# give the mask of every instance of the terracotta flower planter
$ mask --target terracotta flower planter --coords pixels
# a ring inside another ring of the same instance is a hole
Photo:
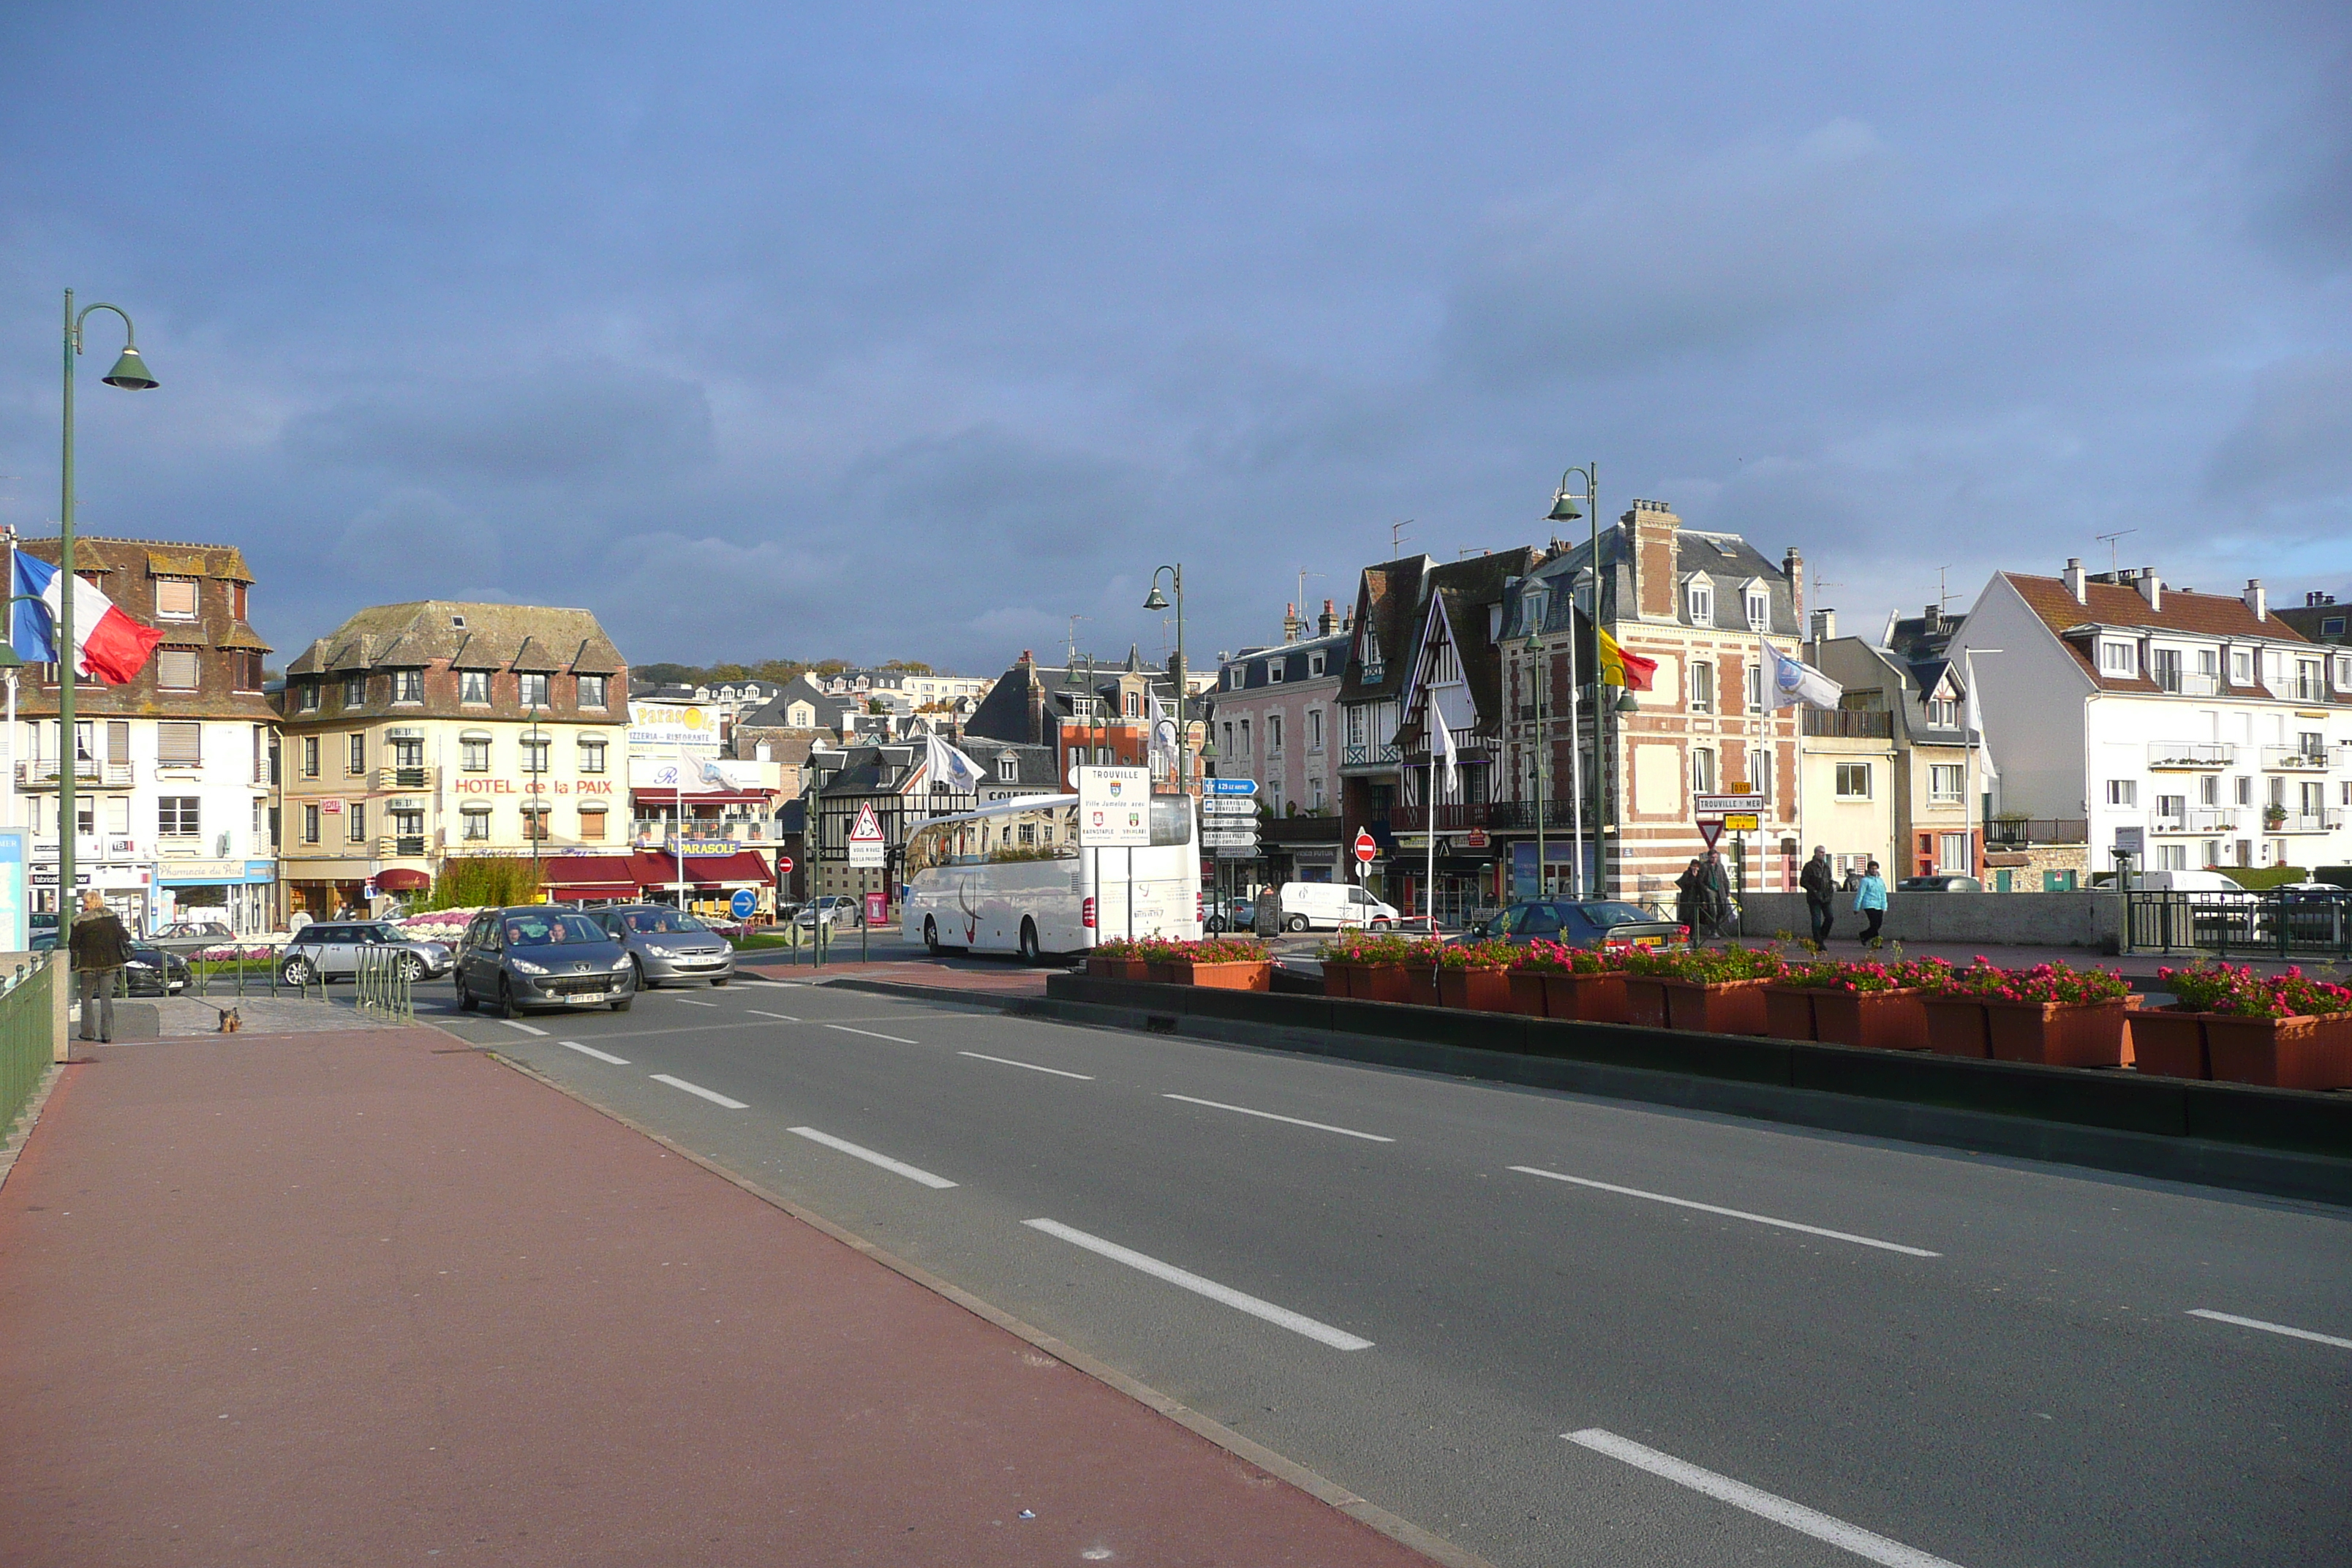
[[[1205,962],[1181,962],[1171,966],[1178,983],[1204,987],[1263,992],[1270,990],[1270,962],[1259,960]]]
[[[1508,971],[1495,969],[1444,968],[1438,971],[1438,1005],[1459,1009],[1500,1012],[1514,1012]]]
[[[2211,1078],[2218,1080],[2317,1091],[2352,1087],[2352,1013],[2265,1019],[2225,1015],[2204,1015],[2205,1035]]]
[[[1815,991],[1814,1014],[1815,1037],[1822,1042],[1862,1047],[1900,1050],[1924,1050],[1929,1047],[1927,1020],[1920,991],[1906,989],[1872,993],[1853,993],[1834,989]]]
[[[2125,1001],[2065,1005],[1984,999],[1988,1037],[1994,1059],[2067,1067],[2119,1067],[2126,1061],[2126,1023],[2131,1010]]]
[[[1668,1026],[1675,1029],[1719,1034],[1764,1035],[1767,1031],[1764,994],[1768,982],[1759,978],[1706,984],[1672,980],[1663,983]]]
[[[1117,957],[1088,957],[1088,973],[1096,976],[1121,980],[1144,980],[1149,978],[1148,966],[1139,960]]]
[[[1524,1016],[1541,1017],[1549,1016],[1544,974],[1541,971],[1523,971],[1514,970],[1507,974],[1512,1011]]]
[[[2135,1012],[2130,1018],[2130,1031],[2135,1065],[2141,1072],[2184,1079],[2209,1079],[2211,1076],[2205,1043],[2205,1023],[2209,1015],[2169,1008]]]
[[[1978,997],[1930,995],[1922,996],[1927,1048],[1935,1053],[1975,1059],[1990,1059],[1991,1055],[1985,1005]]]
[[[1629,1021],[1626,977],[1620,973],[1593,973],[1586,974],[1546,973],[1543,976],[1546,1015],[1550,1017],[1591,1022],[1623,1023]]]
[[[1412,1002],[1412,996],[1408,970],[1400,964],[1361,966],[1354,968],[1350,973],[1351,995],[1358,999],[1402,1004]]]
[[[1661,1028],[1669,1027],[1664,981],[1656,977],[1628,975],[1622,979],[1622,989],[1626,1003],[1627,1021],[1634,1025]]]
[[[1414,964],[1402,968],[1408,993],[1406,999],[1413,1005],[1434,1007],[1442,1005],[1436,971],[1431,965]]]
[[[1769,984],[1765,987],[1766,1031],[1772,1037],[1810,1042],[1816,1038],[1815,997],[1822,994],[1816,987]]]
[[[1323,965],[1324,994],[1328,997],[1347,997],[1355,995],[1356,976],[1367,966],[1326,961]]]
[[[1145,965],[1147,973],[1144,977],[1152,982],[1163,984],[1179,984],[1185,983],[1183,976],[1179,970],[1189,971],[1190,964],[1166,962],[1153,962]]]

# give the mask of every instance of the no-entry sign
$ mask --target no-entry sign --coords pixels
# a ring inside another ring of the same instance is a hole
[[[1355,858],[1360,865],[1368,865],[1377,855],[1377,847],[1368,829],[1360,828],[1353,842],[1352,850]]]

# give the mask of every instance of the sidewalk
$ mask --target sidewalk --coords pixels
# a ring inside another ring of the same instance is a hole
[[[639,1134],[432,1029],[165,1039],[112,1047],[68,1068],[0,1196],[0,1507],[10,1564],[277,1563],[634,1564],[1426,1563],[1403,1547]]]

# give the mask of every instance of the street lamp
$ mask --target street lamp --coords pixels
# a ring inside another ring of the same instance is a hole
[[[125,323],[127,344],[103,383],[128,390],[152,390],[159,384],[143,362],[135,343],[135,328],[126,311],[108,302],[96,302],[76,313],[74,291],[64,290],[61,479],[58,604],[56,644],[59,665],[60,788],[58,952],[68,952],[75,895],[75,731],[76,653],[74,637],[75,575],[74,543],[75,498],[75,373],[77,358],[84,352],[83,323],[89,314],[101,310],[115,312]]]
[[[1597,501],[1597,463],[1565,468],[1547,521],[1563,523],[1589,517],[1589,561],[1594,591],[1590,613],[1591,668],[1596,687],[1595,724],[1596,785],[1595,859],[1603,894],[1607,892],[1610,879],[1605,866],[1611,837],[1616,833],[1615,815],[1620,804],[1612,787],[1614,748],[1606,732],[1609,714],[1630,715],[1639,709],[1629,686],[1621,688],[1621,695],[1613,703],[1601,700],[1603,671],[1601,646],[1603,574],[1599,547],[1599,509]],[[1581,489],[1571,489],[1571,479],[1581,479]],[[1577,784],[1580,795],[1580,768]]]
[[[1154,611],[1168,609],[1170,602],[1158,587],[1161,574],[1169,574],[1174,596],[1177,637],[1174,720],[1178,734],[1177,777],[1179,793],[1189,794],[1188,731],[1185,713],[1187,689],[1184,635],[1183,588],[1181,564],[1164,565],[1156,568],[1144,608]]]

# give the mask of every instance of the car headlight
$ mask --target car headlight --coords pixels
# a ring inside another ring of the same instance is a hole
[[[546,975],[549,972],[545,966],[532,962],[513,957],[509,962],[515,970],[523,973],[533,975]]]
[[[632,965],[629,957],[625,954],[613,966],[614,973],[625,973],[631,971]]]

